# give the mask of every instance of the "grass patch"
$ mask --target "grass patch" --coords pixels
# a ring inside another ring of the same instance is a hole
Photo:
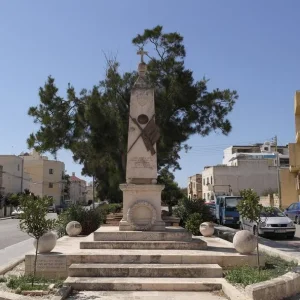
[[[261,268],[260,273],[257,267],[251,267],[247,266],[237,267],[230,270],[225,273],[225,279],[231,283],[240,285],[244,287],[248,285],[268,280],[281,276],[288,272],[293,268],[297,266],[297,263],[293,262],[289,262],[284,260],[279,257],[269,256],[270,255],[265,255],[266,260],[265,267]]]
[[[34,284],[33,287],[31,283],[32,279],[32,276],[22,275],[24,276],[12,276],[8,278],[7,283],[6,285],[11,289],[21,291],[28,290],[26,291],[37,290],[47,290],[49,285],[53,283],[54,283],[56,288],[58,288],[62,286],[63,282],[62,280],[54,279],[48,279],[40,277],[36,277],[34,280]]]

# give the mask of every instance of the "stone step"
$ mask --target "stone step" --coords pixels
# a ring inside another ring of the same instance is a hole
[[[216,264],[72,264],[69,268],[69,276],[72,277],[161,277],[196,278],[221,278],[223,275],[222,268]]]
[[[138,250],[116,249],[112,251],[109,249],[82,249],[80,252],[72,254],[68,259],[67,265],[70,265],[74,263],[96,263],[119,264],[117,263],[125,264],[129,263],[142,264],[150,264],[154,263],[159,264],[217,264],[226,269],[235,266],[240,266],[244,265],[255,266],[257,265],[257,258],[256,254],[246,255],[242,255],[237,253],[208,251],[208,250],[201,251],[195,250]],[[261,256],[262,265],[264,265],[264,256]],[[32,255],[32,260],[34,260],[34,255]]]
[[[185,250],[194,250],[207,249],[207,243],[199,239],[195,239],[190,242],[174,241],[102,241],[80,242],[80,249],[147,249],[151,250],[160,249]]]
[[[94,233],[94,241],[192,241],[192,234],[180,227],[166,227],[166,231],[119,231],[119,227],[108,226],[110,227],[101,227],[96,231]]]
[[[222,289],[222,284],[225,279],[217,278],[204,279],[202,278],[153,278],[115,277],[108,278],[94,277],[68,277],[64,283],[76,290],[97,291],[213,291]]]

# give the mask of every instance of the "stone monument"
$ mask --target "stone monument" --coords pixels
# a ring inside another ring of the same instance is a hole
[[[147,66],[143,58],[147,52],[142,49],[137,54],[141,55],[141,61],[138,67],[138,78],[133,87],[131,93],[129,118],[127,156],[126,179],[126,184],[121,184],[120,188],[123,192],[123,217],[119,225],[119,231],[142,230],[160,231],[165,230],[165,224],[161,218],[161,192],[165,186],[157,184],[157,162],[156,143],[160,136],[158,127],[155,122],[155,113],[154,88],[147,82],[146,77]]]

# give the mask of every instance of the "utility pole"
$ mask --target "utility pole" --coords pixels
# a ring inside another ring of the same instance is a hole
[[[95,209],[95,178],[93,174],[93,188],[92,186],[93,190],[93,209]]]
[[[279,203],[279,207],[281,207],[281,194],[280,177],[280,162],[278,150],[278,142],[277,135],[275,135],[274,139],[275,145],[276,157],[277,173],[277,185],[278,191]]]

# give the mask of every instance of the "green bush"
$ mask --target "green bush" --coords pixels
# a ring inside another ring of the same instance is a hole
[[[113,204],[109,204],[109,212],[112,213],[117,213],[121,212],[122,206],[122,204],[116,203],[111,203]]]
[[[71,221],[77,221],[81,224],[82,228],[81,235],[89,235],[100,227],[100,225],[106,221],[107,211],[101,207],[94,209],[87,210],[83,207],[75,204],[76,205],[71,205],[68,209],[59,215],[58,222],[59,224],[57,230],[60,237],[65,235],[66,233],[65,229],[67,224]]]
[[[200,214],[201,218],[201,223],[206,222],[213,221],[213,219],[209,206],[205,204],[205,201],[201,199],[189,199],[185,197],[184,199],[179,200],[178,206],[174,211],[175,216],[179,217],[181,221],[180,220],[180,225],[184,227],[185,227],[188,220],[191,216],[192,214],[196,213]]]
[[[201,214],[199,213],[193,213],[193,214],[189,216],[188,220],[186,221],[185,228],[194,235],[200,235],[200,231],[199,230],[200,224],[204,222]]]

